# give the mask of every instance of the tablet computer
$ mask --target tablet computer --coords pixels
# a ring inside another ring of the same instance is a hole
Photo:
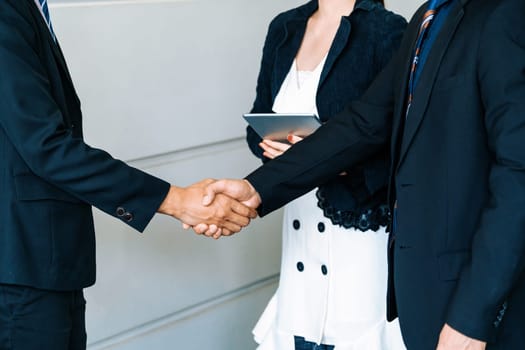
[[[306,137],[315,131],[321,124],[319,118],[313,114],[294,114],[272,113],[249,113],[243,115],[244,118],[262,139],[269,139],[275,141],[286,141],[289,134],[293,134],[302,137]]]

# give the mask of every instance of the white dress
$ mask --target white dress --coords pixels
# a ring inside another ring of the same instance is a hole
[[[314,190],[290,203],[285,208],[283,224],[283,243],[281,275],[278,289],[266,308],[253,331],[259,350],[291,350],[295,349],[294,336],[304,337],[306,341],[335,346],[335,350],[405,350],[397,320],[391,323],[386,322],[387,257],[387,235],[384,229],[364,232],[332,225],[319,208]],[[275,113],[317,113],[315,98],[325,58],[313,72],[297,71],[295,60],[272,106]]]

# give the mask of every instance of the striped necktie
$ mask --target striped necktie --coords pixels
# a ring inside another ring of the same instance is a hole
[[[47,0],[38,0],[40,4],[46,23],[48,26],[52,36],[55,41],[56,41],[56,37],[51,23],[48,5],[47,2]]]
[[[427,34],[433,19],[436,13],[437,0],[430,0],[427,10],[424,15],[419,31],[413,56],[412,64],[411,66],[408,87],[408,97],[406,113],[408,115],[409,110],[413,100],[415,87],[415,74],[418,68],[419,59],[421,52],[422,46]]]

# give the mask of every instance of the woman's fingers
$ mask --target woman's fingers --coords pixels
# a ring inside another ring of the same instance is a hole
[[[296,135],[290,134],[289,134],[287,138],[288,141],[292,144],[294,144],[298,142],[303,140],[304,138],[301,137]]]
[[[279,151],[268,145],[263,142],[261,142],[260,145],[264,152],[263,153],[264,156],[270,159],[273,159],[281,155],[284,152]]]
[[[290,145],[285,143],[274,141],[269,140],[265,139],[259,145],[264,151],[263,155],[268,158],[273,159],[281,155],[285,152],[290,148]]]
[[[274,149],[283,153],[289,149],[290,147],[290,145],[286,143],[279,142],[266,139],[262,141],[264,142],[263,143],[269,146]]]

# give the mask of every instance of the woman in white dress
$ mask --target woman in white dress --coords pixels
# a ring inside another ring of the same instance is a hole
[[[350,350],[394,350],[405,349],[397,322],[386,322],[387,258],[387,234],[385,230],[390,218],[385,204],[388,167],[385,150],[360,166],[349,170],[336,179],[286,205],[283,224],[283,245],[281,275],[278,289],[253,331],[260,350],[325,349]],[[252,112],[315,113],[323,122],[341,111],[346,104],[360,96],[376,75],[390,59],[398,45],[406,24],[404,19],[384,9],[382,2],[371,0],[314,0],[294,9],[282,13],[272,21],[266,38],[257,86],[257,93]],[[253,153],[264,161],[277,157],[290,148],[289,144],[260,139],[249,127],[247,139]],[[299,142],[300,138],[293,136],[288,140],[292,143]]]

